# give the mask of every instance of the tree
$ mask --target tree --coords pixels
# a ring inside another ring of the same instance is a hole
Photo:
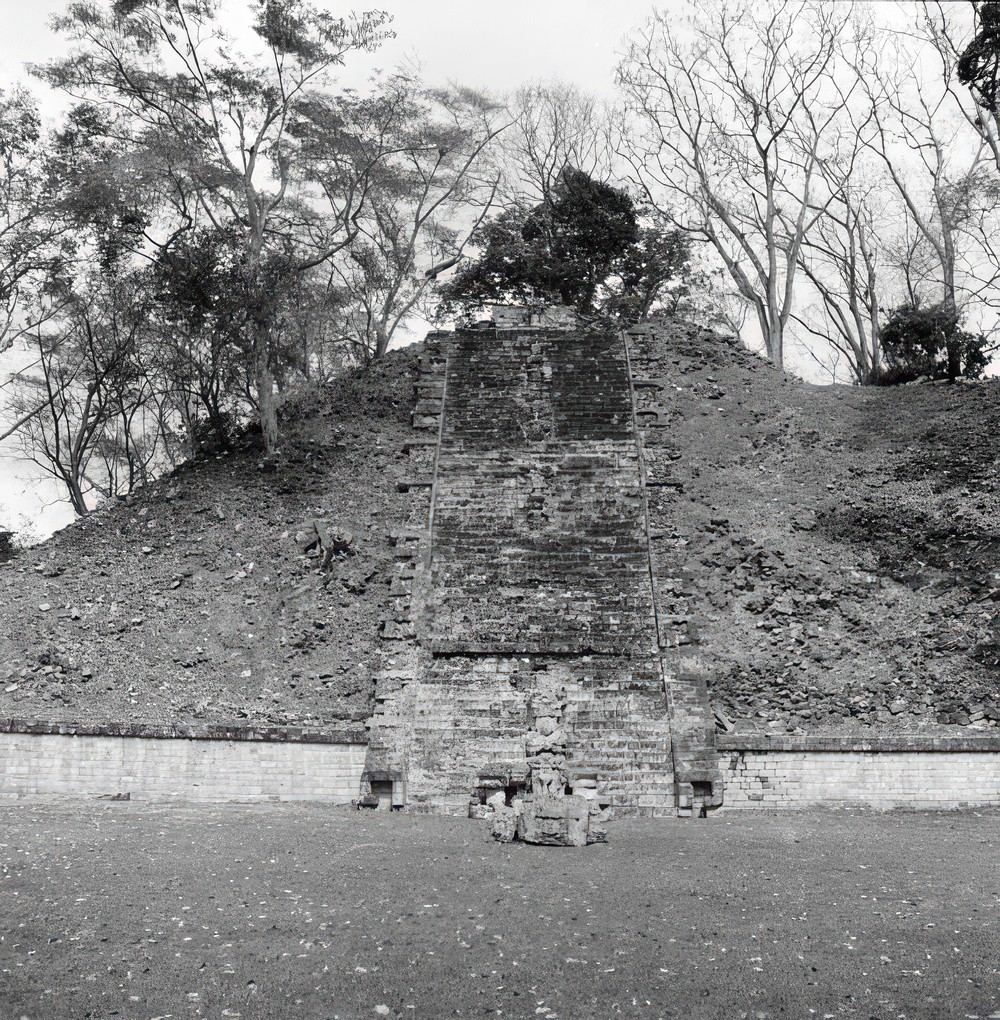
[[[61,300],[57,314],[47,318],[39,317],[27,333],[37,357],[32,371],[20,373],[9,414],[21,418],[18,434],[24,455],[61,483],[77,515],[89,512],[88,497],[95,490],[107,496],[131,490],[146,475],[155,452],[156,438],[148,436],[143,411],[154,390],[143,368],[142,339],[147,320],[147,304],[131,280],[108,281],[97,275],[83,288]],[[102,460],[106,471],[103,475],[92,468]],[[127,469],[124,478],[118,473],[121,464]]]
[[[993,1],[978,4],[978,30],[957,61],[957,72],[959,80],[971,89],[981,107],[996,117],[1000,116],[1000,2]]]
[[[357,166],[358,139],[351,132],[350,103],[331,94],[331,73],[351,50],[373,49],[383,36],[386,16],[378,12],[344,19],[316,10],[301,0],[254,0],[251,27],[264,49],[256,58],[239,57],[221,27],[223,10],[218,0],[116,0],[108,10],[89,2],[73,3],[55,25],[77,44],[71,55],[37,70],[48,83],[94,105],[108,108],[132,142],[132,163],[174,187],[169,202],[181,215],[167,235],[201,220],[227,237],[235,227],[244,253],[245,291],[253,294],[249,339],[259,415],[266,451],[274,451],[278,439],[273,368],[277,306],[269,297],[276,258],[294,242],[287,273],[302,272],[331,258],[355,235],[354,218],[363,202],[372,165]],[[325,215],[319,216],[315,203],[325,199]]]
[[[649,202],[678,226],[713,245],[741,297],[753,308],[769,358],[780,366],[783,362],[786,330],[793,312],[802,245],[832,198],[818,173],[827,131],[852,98],[837,86],[837,41],[850,15],[850,5],[774,0],[765,5],[738,5],[719,0],[699,3],[682,30],[675,12],[655,12],[633,41],[617,72],[632,123],[619,150]]]
[[[910,31],[862,48],[855,64],[857,80],[865,92],[872,131],[863,142],[884,168],[886,182],[895,198],[893,208],[904,242],[895,246],[911,306],[939,306],[950,321],[959,322],[970,303],[996,302],[996,286],[1000,278],[1000,253],[995,246],[996,225],[988,168],[993,158],[990,129],[984,125],[968,94],[962,95],[954,89],[957,57],[947,23],[928,16],[938,5],[926,5]],[[955,327],[939,332],[948,346],[948,375],[953,381],[963,373],[964,349],[961,331]],[[929,56],[939,64],[941,77],[927,75],[923,60]]]
[[[24,317],[27,310],[24,298],[43,287],[50,276],[60,272],[64,263],[72,254],[72,246],[58,213],[36,103],[26,90],[19,88],[6,93],[0,88],[0,352],[10,346],[21,329],[32,325]]]
[[[1000,12],[996,3],[980,3],[964,4],[959,8],[942,0],[923,0],[922,34],[932,41],[939,60],[944,84],[949,92],[953,105],[989,152],[996,167],[1000,171],[1000,113],[995,106],[995,61],[991,70],[989,52],[996,53],[998,45],[997,28]],[[976,19],[969,16],[978,12],[978,32],[967,45],[963,46]],[[983,82],[986,92],[977,87],[977,81]],[[986,102],[992,96],[993,106]]]
[[[384,159],[378,176],[369,188],[367,202],[356,219],[357,234],[332,263],[336,277],[352,303],[348,311],[349,334],[363,362],[384,356],[399,325],[422,303],[439,274],[459,263],[474,231],[481,225],[492,207],[501,175],[488,159],[493,142],[509,125],[501,106],[486,96],[469,89],[426,90],[412,77],[397,73],[384,83],[375,98],[393,111],[393,117],[385,119],[385,145],[393,153]]]
[[[874,380],[881,366],[880,320],[886,272],[884,245],[880,238],[883,225],[878,183],[859,179],[853,159],[847,164],[839,160],[826,161],[822,169],[834,198],[810,235],[805,238],[799,256],[801,269],[819,295],[819,316],[793,313],[793,318],[813,337],[828,344],[847,361],[855,382],[864,385]],[[852,148],[852,157],[857,155],[857,148]]]
[[[158,380],[164,397],[183,426],[187,451],[192,456],[201,448],[226,448],[255,410],[252,399],[252,365],[248,340],[250,323],[244,274],[240,262],[244,252],[237,227],[227,236],[211,225],[186,232],[160,254],[144,274],[153,299],[149,307],[152,328],[148,348],[148,369]]]
[[[991,352],[995,350],[986,334],[968,332],[961,327],[960,319],[952,306],[943,303],[930,307],[903,305],[893,311],[880,331],[887,364],[883,370],[875,374],[874,381],[884,385],[905,382],[924,377],[936,379],[954,379],[954,364],[957,351],[958,369],[960,376],[972,379],[979,378],[988,364]]]
[[[656,311],[672,316],[685,307],[696,285],[705,286],[704,278],[692,268],[692,239],[687,233],[663,223],[651,214],[648,225],[640,226],[636,241],[625,250],[611,276],[603,283],[606,294],[601,303],[601,311],[615,318],[630,322],[643,321]]]
[[[533,81],[515,91],[507,100],[507,108],[512,125],[501,139],[503,174],[501,181],[501,193],[506,205],[551,204],[562,175],[568,167],[584,172],[593,180],[608,185],[614,178],[615,150],[615,120],[610,109],[596,98],[572,84],[556,81]]]
[[[585,315],[597,311],[598,290],[640,236],[634,205],[626,192],[592,180],[585,172],[567,166],[554,189],[551,202],[539,204],[530,209],[515,207],[504,210],[499,216],[483,225],[473,240],[481,250],[480,258],[462,266],[441,292],[447,301],[481,302],[487,300],[554,303],[573,307]]]
[[[277,379],[279,389],[286,389],[296,376],[306,381],[328,382],[337,374],[353,363],[354,338],[343,334],[345,322],[354,303],[352,297],[340,284],[332,267],[322,266],[296,276],[293,287],[288,293],[282,309],[282,352]]]

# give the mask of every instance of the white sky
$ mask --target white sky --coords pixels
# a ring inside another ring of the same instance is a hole
[[[613,71],[623,36],[645,19],[654,5],[646,0],[504,0],[500,3],[484,3],[473,0],[384,0],[350,5],[314,0],[315,5],[335,12],[381,8],[392,14],[397,38],[385,44],[376,54],[365,57],[376,67],[391,68],[409,57],[417,56],[430,85],[453,79],[468,85],[506,91],[531,78],[558,78],[577,83],[588,91],[605,94],[611,92]],[[47,28],[50,17],[65,8],[67,0],[0,0],[4,26],[0,38],[0,80],[6,83],[24,76],[24,63],[41,62],[59,52],[62,41]],[[656,6],[662,10],[679,5],[678,0],[662,0]],[[245,8],[236,0],[231,3],[235,16]]]
[[[653,7],[649,0],[508,0],[486,4],[475,0],[381,0],[349,6],[325,0],[314,0],[317,6],[338,12],[380,8],[392,14],[396,37],[375,53],[353,61],[343,76],[347,84],[362,85],[374,67],[389,70],[404,62],[417,61],[428,84],[437,85],[452,80],[498,92],[509,90],[532,78],[556,78],[571,82],[594,94],[607,95],[613,91],[613,75],[624,35],[643,22]],[[28,79],[25,64],[41,63],[65,50],[63,40],[49,29],[49,19],[66,8],[67,0],[0,0],[0,87],[24,80],[38,94],[41,84]],[[0,527],[19,531],[28,523],[41,534],[70,523],[73,516],[54,484],[41,479],[38,468],[14,458],[11,440],[0,446]],[[62,104],[60,97],[46,96],[43,101],[44,112],[55,116]],[[234,18],[247,9],[239,0],[230,0]],[[679,0],[660,0],[660,9],[679,6]],[[13,365],[8,358],[0,360],[3,376]]]

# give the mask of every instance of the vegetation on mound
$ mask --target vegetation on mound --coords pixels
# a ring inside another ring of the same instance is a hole
[[[313,724],[368,717],[371,693],[369,664],[388,587],[392,559],[390,533],[404,521],[405,499],[395,489],[403,473],[402,446],[410,436],[415,348],[391,355],[372,369],[350,373],[329,386],[315,386],[285,407],[286,452],[278,463],[262,462],[258,439],[248,435],[230,452],[198,458],[127,499],[87,516],[37,548],[25,550],[0,570],[0,598],[4,607],[0,635],[0,715],[70,720],[138,718],[147,721],[239,720]],[[354,554],[335,561],[329,573],[301,551],[294,538],[303,523],[319,518],[350,529],[357,536]]]

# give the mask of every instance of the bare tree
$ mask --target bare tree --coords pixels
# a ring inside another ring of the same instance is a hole
[[[855,161],[859,147],[852,147],[849,160],[824,160],[821,169],[833,198],[800,249],[800,267],[818,294],[818,316],[807,311],[793,313],[793,319],[821,346],[828,345],[847,362],[855,382],[864,386],[877,377],[882,361],[879,333],[888,266],[884,243],[884,203],[879,201],[879,181],[861,176]]]
[[[348,333],[363,361],[383,357],[400,325],[419,307],[437,276],[459,263],[472,235],[492,208],[501,177],[495,159],[489,159],[494,142],[510,124],[502,107],[489,97],[468,89],[425,90],[412,78],[398,73],[382,86],[392,98],[393,121],[386,123],[386,145],[394,152],[385,158],[369,190],[365,207],[355,219],[356,234],[333,263],[334,272],[352,301]]]
[[[834,197],[819,172],[827,133],[852,98],[836,84],[837,42],[851,13],[851,5],[780,1],[751,6],[712,0],[700,4],[683,27],[674,13],[655,12],[633,41],[617,72],[636,130],[627,134],[621,150],[649,201],[696,237],[708,241],[718,252],[739,294],[753,308],[769,358],[782,365],[786,330],[793,312],[795,283],[803,243]]]
[[[997,45],[996,19],[999,12],[996,3],[950,4],[937,1],[923,3],[923,28],[925,35],[931,39],[940,61],[943,81],[952,95],[953,102],[969,125],[987,146],[996,166],[1000,171],[1000,105],[996,103],[997,69],[1000,52]]]
[[[997,224],[991,186],[996,136],[985,121],[979,121],[970,93],[956,88],[956,53],[942,22],[931,16],[939,5],[924,5],[918,12],[910,31],[882,34],[877,48],[871,45],[860,48],[855,65],[857,80],[865,92],[873,130],[864,143],[882,164],[903,228],[896,231],[896,251],[903,256],[900,267],[912,305],[933,302],[959,315],[973,303],[996,303],[996,288],[1000,278],[1000,254],[994,242]],[[961,375],[961,351],[955,343],[948,349],[948,375],[953,379]],[[928,61],[937,65],[937,73],[928,73]]]
[[[583,171],[600,183],[615,183],[617,125],[617,117],[607,103],[569,83],[558,81],[537,80],[526,84],[509,96],[507,105],[512,124],[501,140],[504,174],[501,180],[501,193],[506,205],[527,205],[548,204],[566,167]]]

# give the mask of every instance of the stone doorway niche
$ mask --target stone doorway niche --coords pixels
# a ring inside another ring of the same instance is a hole
[[[368,796],[362,799],[369,801],[377,801],[376,809],[387,811],[391,810],[400,811],[404,809],[406,801],[404,781],[397,775],[385,772],[368,773],[366,777],[368,789]]]
[[[708,807],[712,805],[713,785],[711,781],[692,781],[692,816],[696,818],[706,818],[708,813]]]
[[[373,780],[371,783],[371,795],[378,800],[378,810],[390,810],[393,802],[393,787],[394,785],[392,780]]]

